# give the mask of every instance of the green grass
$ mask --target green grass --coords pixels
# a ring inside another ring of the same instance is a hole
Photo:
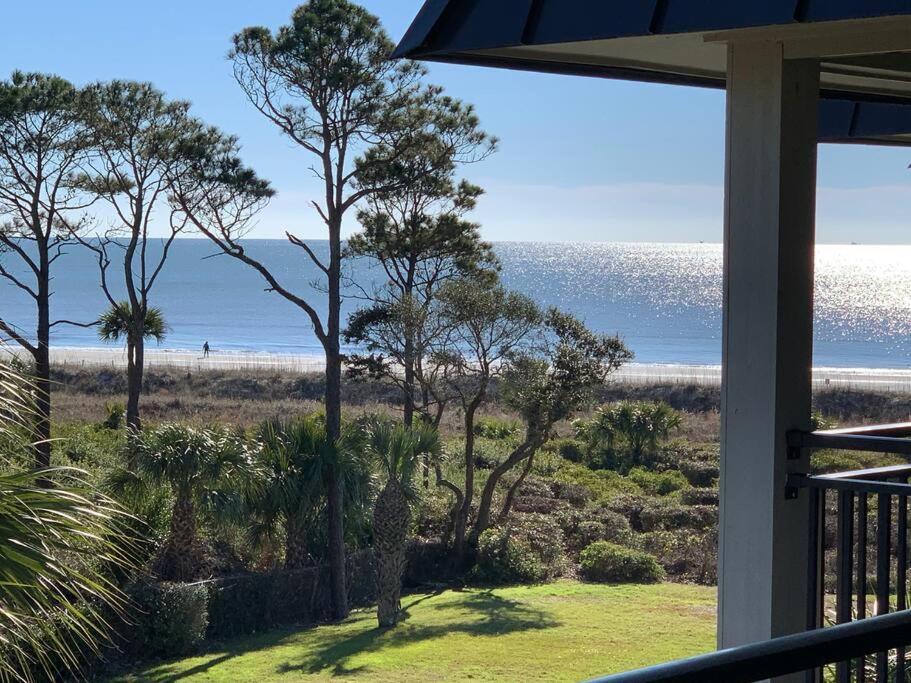
[[[285,629],[226,642],[203,655],[169,663],[155,665],[117,681],[253,681],[296,680],[417,681],[462,680],[577,680],[713,650],[715,627],[715,588],[674,584],[605,586],[564,581],[541,586],[465,590],[407,596],[403,601],[409,618],[397,628],[385,631],[377,630],[373,611],[359,611],[342,623],[305,629]]]

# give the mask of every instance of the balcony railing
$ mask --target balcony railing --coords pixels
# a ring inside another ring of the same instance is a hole
[[[796,497],[800,489],[808,489],[810,501],[808,584],[811,592],[805,632],[599,679],[603,683],[711,682],[744,683],[803,672],[808,682],[835,680],[839,683],[906,681],[911,673],[907,647],[911,646],[911,614],[907,602],[908,498],[911,494],[911,465],[901,465],[820,475],[794,474],[789,477],[787,494]],[[827,449],[898,454],[911,460],[911,423],[895,424],[788,434],[788,445],[796,458],[805,450]]]
[[[823,475],[791,475],[787,484],[792,492],[802,487],[809,489],[811,510],[808,578],[812,595],[807,620],[808,631],[832,624],[842,624],[907,609],[908,573],[908,497],[911,493],[911,465],[904,464]],[[797,451],[827,449],[898,454],[911,459],[911,423],[894,424],[789,434],[789,447]],[[911,644],[910,639],[891,650],[884,646],[871,657],[845,658],[834,665],[834,678],[839,683],[854,681],[905,681],[908,667],[906,645]],[[818,672],[809,676],[808,680],[820,680]]]

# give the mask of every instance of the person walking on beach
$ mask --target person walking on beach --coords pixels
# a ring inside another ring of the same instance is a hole
[[[205,341],[202,348],[203,350],[203,357],[206,358],[209,356],[210,351],[210,347],[208,341]]]

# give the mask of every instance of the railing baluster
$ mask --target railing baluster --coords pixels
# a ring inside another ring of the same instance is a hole
[[[897,507],[897,535],[896,544],[897,548],[896,571],[896,611],[904,611],[907,607],[906,600],[907,580],[907,496],[899,496]],[[895,680],[903,682],[906,680],[906,647],[899,647],[896,652],[896,671]]]
[[[825,491],[818,489],[809,489],[810,516],[808,532],[808,565],[807,588],[809,594],[806,630],[815,630],[821,626],[824,603],[823,569],[825,564],[823,554],[823,535],[822,528],[825,512]],[[804,676],[807,683],[818,683],[821,679],[821,669],[809,669]]]
[[[892,497],[887,494],[877,494],[876,567],[876,615],[888,614],[890,597],[889,584],[890,577],[891,503]],[[888,653],[884,651],[876,653],[876,665],[877,683],[886,683],[888,671]]]
[[[853,554],[854,536],[853,532],[854,518],[854,494],[849,491],[841,491],[838,498],[837,523],[837,552],[836,623],[843,623],[850,622],[852,617],[853,573]],[[836,664],[836,679],[838,683],[850,683],[850,662],[844,661]]]
[[[860,620],[866,617],[867,558],[867,496],[864,492],[858,495],[858,523],[857,578],[856,619]],[[857,662],[856,677],[857,683],[862,683],[866,680],[865,658],[861,657]]]

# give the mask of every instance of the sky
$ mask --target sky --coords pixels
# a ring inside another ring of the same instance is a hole
[[[724,123],[724,94],[719,91],[458,66],[429,64],[429,80],[443,86],[449,94],[474,104],[485,130],[501,139],[497,154],[464,170],[464,175],[487,190],[474,216],[484,235],[489,240],[719,242],[722,234]],[[54,72],[78,84],[115,78],[151,81],[170,97],[191,100],[195,115],[241,138],[244,160],[272,182],[279,193],[262,215],[252,237],[280,237],[287,230],[310,239],[325,237],[322,227],[308,202],[320,189],[307,170],[312,160],[287,140],[248,103],[235,82],[226,56],[232,34],[249,25],[275,28],[288,21],[294,0],[157,0],[152,4],[118,0],[46,0],[18,2],[6,1],[0,26],[0,72],[19,70]],[[911,243],[911,150],[822,144],[819,151],[818,240],[823,243]],[[362,0],[397,42],[422,4],[420,0]],[[357,227],[353,215],[345,227],[349,233]]]

